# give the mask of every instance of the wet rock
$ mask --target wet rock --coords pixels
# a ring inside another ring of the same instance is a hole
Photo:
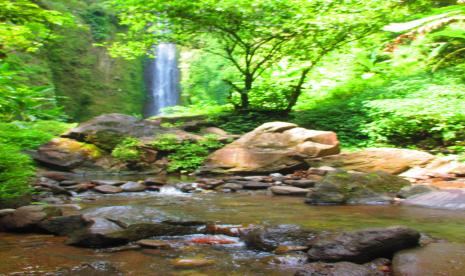
[[[96,185],[89,182],[85,182],[87,183],[82,183],[72,186],[66,187],[66,189],[79,193],[84,192],[88,190],[93,189]]]
[[[140,183],[136,182],[128,182],[120,186],[124,192],[141,192],[145,190],[146,188],[146,186]]]
[[[292,254],[280,255],[273,255],[265,257],[260,259],[261,262],[266,264],[269,265],[279,266],[290,267],[300,267],[306,263],[307,259],[305,254],[293,253]]]
[[[323,166],[327,166],[349,170],[364,172],[372,172],[381,171],[393,174],[399,174],[406,171],[411,168],[424,165],[433,160],[434,156],[428,153],[420,151],[406,149],[386,148],[370,148],[358,152],[348,153],[325,157],[319,160],[308,160],[309,165],[313,167]]]
[[[435,243],[419,248],[407,250],[399,252],[394,256],[392,268],[394,275],[402,275],[406,276],[413,275],[428,275],[432,276],[439,275],[462,275],[465,270],[465,261],[463,257],[465,256],[465,247],[463,244],[445,243]]]
[[[103,218],[110,219],[114,221],[119,221],[129,225],[130,224],[145,222],[160,222],[168,219],[164,213],[155,208],[147,206],[131,206],[124,205],[120,206],[112,206],[100,207],[91,209],[87,209],[83,212],[86,218]]]
[[[257,250],[268,251],[273,251],[281,245],[287,245],[291,246],[298,245],[305,245],[308,241],[310,239],[314,237],[314,233],[309,231],[305,231],[294,225],[278,225],[280,226],[267,228],[263,227],[255,227],[244,229],[240,229],[240,237],[246,244],[248,248]]]
[[[91,183],[96,185],[99,186],[99,185],[104,186],[102,185],[111,186],[119,186],[127,182],[123,181],[115,180],[92,180]]]
[[[433,186],[427,185],[413,185],[411,186],[407,186],[401,189],[397,195],[398,197],[403,198],[408,198],[415,195],[426,193],[438,190],[438,189]]]
[[[302,188],[309,188],[314,187],[317,181],[307,179],[303,179],[295,180],[289,179],[291,180],[285,180],[282,182],[288,185],[297,187]]]
[[[74,175],[74,174],[68,172],[54,171],[47,171],[43,172],[40,172],[39,175],[40,176],[55,180],[56,181],[64,181],[73,179]]]
[[[238,183],[227,183],[221,186],[219,187],[224,190],[227,189],[225,190],[237,191],[242,189],[243,187],[243,185]]]
[[[291,252],[300,251],[306,251],[310,248],[307,246],[295,246],[279,245],[274,251],[275,254],[286,254]]]
[[[0,230],[16,232],[33,232],[42,231],[38,225],[41,221],[54,216],[61,216],[62,214],[60,209],[52,206],[36,205],[29,206],[24,206],[17,209],[15,211],[0,217]]]
[[[403,173],[402,172],[402,176],[409,178],[422,179],[427,178],[431,176],[436,177],[451,177],[456,176],[465,175],[465,163],[460,161],[460,157],[455,155],[448,155],[450,156],[438,157],[425,166],[418,166],[411,169]]]
[[[397,176],[382,172],[366,173],[332,172],[327,174],[323,180],[315,185],[308,194],[306,199],[306,203],[316,205],[326,205],[357,204],[388,204],[393,201],[393,197],[402,187],[410,185],[409,181]]]
[[[270,185],[272,184],[261,182],[254,182],[250,181],[252,182],[244,182],[244,184],[242,186],[243,189],[248,190],[260,190],[267,189],[272,186]]]
[[[310,190],[291,186],[290,186],[274,186],[270,188],[271,192],[275,195],[295,196],[305,196],[309,191]]]
[[[153,177],[149,178],[144,181],[144,184],[148,186],[162,186],[167,184],[167,180],[166,177],[162,176],[163,177]]]
[[[224,184],[224,181],[221,179],[204,179],[206,178],[198,180],[198,182],[204,190],[205,189],[214,189]]]
[[[157,236],[172,236],[194,234],[199,232],[196,227],[183,226],[164,223],[138,223],[130,225],[123,229],[115,223],[106,220],[104,227],[95,228],[95,224],[87,229],[75,232],[71,235],[68,244],[86,247],[93,247],[95,248],[116,246],[125,244],[130,242]],[[107,227],[110,222],[111,228]]]
[[[282,122],[271,122],[262,125],[251,132],[247,133],[239,139],[210,155],[200,171],[206,173],[269,173],[296,168],[304,164],[303,159],[308,158],[330,155],[339,153],[339,143],[334,132],[310,130],[301,128],[294,124]]]
[[[38,227],[46,231],[46,232],[58,235],[67,235],[71,233],[80,229],[84,229],[92,223],[91,221],[87,220],[81,215],[73,215],[71,216],[63,216],[53,217],[42,221],[38,223]]]
[[[304,268],[297,271],[294,275],[297,276],[340,276],[342,275],[347,276],[383,276],[384,273],[371,270],[371,269],[365,266],[349,262],[326,263],[316,262],[317,263],[306,264]]]
[[[63,195],[72,196],[72,194],[68,191],[62,187],[59,186],[59,182],[56,181],[48,178],[42,177],[41,177],[36,181],[35,185],[38,186],[40,186],[49,189],[53,194],[58,195]]]
[[[71,180],[65,180],[63,181],[62,181],[58,184],[61,186],[66,186],[64,187],[76,185],[78,184],[78,182]]]
[[[398,251],[414,247],[419,244],[420,234],[411,228],[399,227],[375,228],[352,232],[346,232],[329,238],[321,237],[311,242],[308,253],[309,261],[336,262],[348,261],[362,264],[377,258],[390,258]]]
[[[120,187],[108,185],[100,185],[102,186],[97,186],[92,189],[100,193],[107,194],[113,194],[120,193],[124,190]]]
[[[146,190],[156,192],[160,192],[160,187],[158,186],[146,186]]]
[[[194,268],[199,267],[210,266],[215,264],[215,262],[216,261],[202,258],[195,258],[185,259],[179,258],[181,259],[176,259],[172,261],[172,265],[178,268]]]
[[[193,183],[179,183],[176,185],[176,189],[177,188],[183,192],[186,193],[192,192],[196,190],[196,185]]]
[[[408,205],[412,205],[425,207],[432,208],[444,209],[461,210],[465,210],[465,189],[446,189],[417,195],[409,198],[402,202],[403,204]]]
[[[172,248],[170,244],[165,241],[160,240],[156,240],[144,239],[136,242],[139,246],[151,248],[162,249],[170,249]]]
[[[60,269],[52,274],[45,274],[46,276],[50,275],[71,276],[120,276],[125,275],[110,263],[102,261],[98,261],[100,262],[96,262],[89,264],[85,264],[77,266],[78,267]]]

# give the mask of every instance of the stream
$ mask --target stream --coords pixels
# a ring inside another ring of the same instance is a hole
[[[302,198],[272,196],[266,192],[212,193],[185,194],[170,186],[166,186],[159,192],[125,193],[113,195],[104,195],[88,192],[73,197],[64,209],[66,215],[85,213],[115,218],[126,223],[172,219],[209,221],[221,224],[240,225],[256,224],[273,226],[280,225],[297,225],[304,229],[320,230],[346,230],[397,225],[406,225],[433,237],[459,243],[465,243],[465,213],[461,212],[401,206],[311,206],[304,204]],[[292,275],[298,266],[297,259],[277,257],[271,253],[249,250],[239,239],[228,237],[232,244],[211,245],[189,244],[182,241],[194,237],[160,237],[179,245],[170,250],[142,249],[117,252],[68,246],[64,243],[66,238],[49,235],[27,234],[13,234],[1,233],[0,241],[0,275],[43,275],[47,272],[55,272],[62,268],[70,268],[86,263],[103,266],[109,263],[125,275]],[[173,260],[178,258],[200,258],[212,260],[212,265],[195,268],[179,268],[173,265]],[[52,275],[85,275],[73,272]],[[100,275],[114,275],[118,273],[110,271]]]

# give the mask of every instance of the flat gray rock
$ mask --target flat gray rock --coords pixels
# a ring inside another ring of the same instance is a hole
[[[446,190],[442,190],[426,193],[411,197],[402,202],[407,205],[412,205],[425,207],[432,208],[444,209],[465,210],[465,189],[448,189]]]

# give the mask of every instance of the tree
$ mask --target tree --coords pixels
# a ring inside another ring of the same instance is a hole
[[[135,54],[145,54],[155,43],[168,41],[193,47],[198,47],[221,56],[230,62],[237,70],[239,79],[224,79],[231,87],[230,99],[237,109],[244,110],[251,109],[249,95],[258,79],[274,64],[284,59],[297,64],[300,72],[299,77],[287,86],[285,98],[287,103],[283,110],[290,111],[297,101],[309,74],[322,58],[334,50],[351,41],[359,39],[379,29],[387,21],[388,15],[392,15],[396,7],[403,6],[397,1],[377,1],[343,0],[333,1],[315,0],[311,1],[297,0],[201,0],[197,1],[183,0],[162,0],[156,1],[134,0],[130,1],[110,0],[120,16],[122,24],[128,25],[129,32],[121,35],[123,42],[114,44],[112,50],[114,54],[129,57]],[[215,43],[204,44],[213,40]]]

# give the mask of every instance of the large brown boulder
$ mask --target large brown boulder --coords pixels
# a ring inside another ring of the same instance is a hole
[[[262,125],[251,132],[247,133],[239,139],[210,155],[200,171],[206,173],[266,173],[286,170],[296,168],[305,164],[304,160],[310,158],[320,157],[339,153],[339,142],[334,132],[311,130],[299,127],[295,124],[283,122],[270,122]]]
[[[29,206],[24,206],[17,209],[13,212],[8,213],[0,218],[0,230],[6,231],[19,232],[33,232],[40,231],[39,223],[49,218],[56,216],[61,216],[62,213],[60,209],[52,206],[38,205],[31,205]]]
[[[139,138],[153,136],[162,130],[159,122],[148,120],[142,120],[131,116],[120,114],[104,114],[81,124],[77,127],[70,130],[62,136],[69,138],[93,144],[103,149],[110,150],[114,148],[120,141],[129,136]]]
[[[43,145],[33,154],[33,158],[40,163],[51,168],[70,171],[78,167],[86,166],[90,167],[99,168],[99,167],[104,168],[104,166],[100,166],[96,164],[102,156],[102,152],[94,145],[88,144],[65,138],[56,138]]]
[[[325,157],[319,160],[311,159],[306,161],[313,167],[327,166],[339,168],[347,170],[353,170],[363,172],[383,171],[388,173],[399,174],[407,170],[416,166],[421,166],[426,164],[433,160],[434,156],[425,152],[415,150],[391,148],[370,148],[358,152],[346,153]]]

